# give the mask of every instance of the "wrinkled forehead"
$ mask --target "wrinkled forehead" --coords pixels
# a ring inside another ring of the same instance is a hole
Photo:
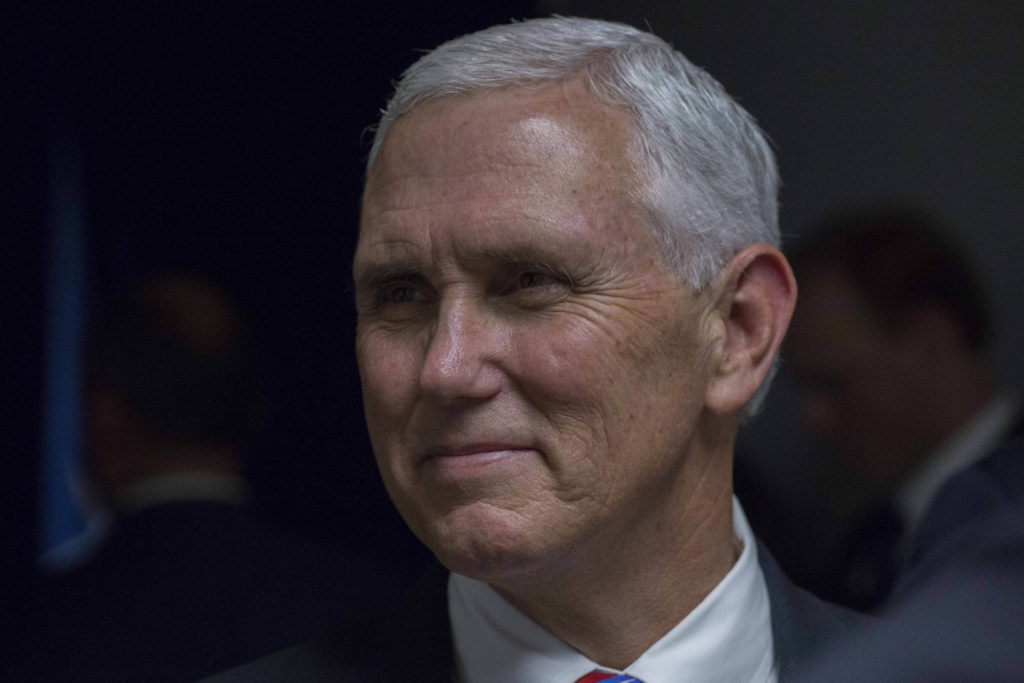
[[[411,176],[441,178],[458,168],[460,173],[486,173],[498,169],[518,171],[526,182],[542,168],[580,183],[576,190],[603,195],[634,196],[637,184],[633,155],[634,128],[628,113],[596,100],[581,83],[571,82],[541,89],[503,88],[444,97],[421,104],[394,123],[369,171],[363,200],[389,201],[401,185],[401,178]],[[457,192],[456,187],[440,187]]]

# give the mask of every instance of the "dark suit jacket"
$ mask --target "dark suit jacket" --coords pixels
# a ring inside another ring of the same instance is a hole
[[[956,534],[957,530],[979,517],[997,512],[1014,499],[1024,499],[1024,421],[1020,421],[1004,436],[993,452],[948,479],[933,498],[913,535],[909,556],[905,557],[899,547],[905,529],[892,500],[877,508],[866,516],[851,535],[843,565],[846,573],[837,573],[832,587],[823,587],[820,593],[828,598],[861,610],[876,610],[899,596],[905,583],[919,571],[918,566],[943,540]]]
[[[449,683],[455,679],[456,672],[445,588],[448,573],[439,568],[415,593],[412,600],[380,618],[356,623],[326,638],[297,647],[208,679],[205,683],[259,683],[275,681],[371,681],[384,683],[406,681]],[[867,618],[823,602],[789,582],[764,547],[759,547],[759,556],[770,596],[773,630],[780,682],[789,680],[813,657],[836,643],[839,638],[862,623]]]
[[[931,553],[926,568],[883,618],[805,670],[798,683],[901,683],[906,682],[923,683],[975,681],[1024,682],[1024,506],[1011,504],[967,523]]]
[[[920,528],[916,563],[883,618],[817,662],[799,679],[801,683],[844,682],[1024,681],[1024,437],[1019,437],[992,455],[978,462],[951,479],[940,491]]]
[[[1000,519],[1000,514],[1018,505],[1024,504],[1024,422],[1014,431],[1018,436],[987,457],[973,464],[946,482],[936,495],[916,534],[912,556],[911,579],[915,571],[925,571],[929,556],[941,549],[948,539],[956,537],[960,530],[985,518],[992,520]]]
[[[336,627],[340,615],[374,607],[402,582],[383,565],[310,539],[303,540],[264,524],[250,509],[222,503],[192,501],[152,506],[120,519],[95,556],[84,565],[63,575],[38,577],[23,591],[21,615],[10,656],[0,661],[0,680],[63,681],[191,681],[323,634]]]

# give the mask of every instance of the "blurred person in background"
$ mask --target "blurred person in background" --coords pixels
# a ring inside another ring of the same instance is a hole
[[[1017,399],[1001,386],[987,356],[992,330],[983,289],[961,253],[949,243],[933,219],[920,211],[893,204],[836,213],[795,250],[791,260],[802,291],[785,348],[788,365],[799,383],[802,421],[809,433],[826,447],[839,466],[854,474],[874,495],[867,512],[846,543],[842,565],[846,568],[824,592],[827,598],[861,609],[875,609],[883,604],[903,574],[956,519],[972,515],[970,506],[950,497],[932,511],[949,521],[927,524],[929,534],[917,534],[941,486],[954,475],[983,458],[1024,429]]]
[[[90,483],[112,520],[105,536],[77,564],[58,573],[40,576],[23,599],[26,610],[5,680],[187,681],[326,631],[343,613],[380,604],[391,592],[384,566],[354,550],[348,552],[270,525],[256,514],[243,473],[246,445],[258,426],[263,403],[257,386],[252,345],[242,314],[221,289],[194,275],[170,273],[150,277],[116,301],[94,321],[86,345],[84,415]]]
[[[951,478],[936,497],[919,533],[925,534],[930,522],[956,522],[939,526],[941,532],[931,536],[879,621],[843,642],[813,663],[799,680],[803,682],[856,683],[863,681],[894,682],[1024,681],[1024,527],[1024,437],[1019,437]]]

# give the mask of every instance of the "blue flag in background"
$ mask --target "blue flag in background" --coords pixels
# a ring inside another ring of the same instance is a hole
[[[81,391],[80,370],[85,292],[84,263],[84,201],[81,156],[77,138],[68,126],[58,123],[51,129],[49,209],[50,237],[45,354],[45,376],[41,507],[41,556],[43,567],[56,568],[73,564],[89,544],[87,515],[82,505],[81,426],[79,401]]]

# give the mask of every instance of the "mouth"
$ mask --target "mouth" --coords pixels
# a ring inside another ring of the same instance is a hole
[[[495,442],[493,443],[473,443],[461,445],[444,445],[430,449],[425,456],[426,459],[441,458],[485,457],[491,454],[498,454],[508,452],[524,451],[532,449],[520,444]]]
[[[430,449],[424,457],[423,463],[449,476],[462,474],[464,475],[517,462],[521,457],[537,453],[536,449],[520,444],[500,442],[477,443],[441,446]]]

